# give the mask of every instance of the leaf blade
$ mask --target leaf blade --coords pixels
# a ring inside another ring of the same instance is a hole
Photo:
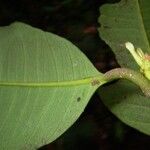
[[[150,19],[149,15],[150,11],[149,7],[150,5],[150,1],[146,0],[145,1],[139,0],[125,1],[127,0],[122,0],[118,3],[114,4],[106,4],[100,8],[101,14],[99,18],[99,23],[100,21],[101,26],[99,30],[100,35],[105,42],[111,47],[116,56],[117,60],[121,67],[132,68],[130,69],[139,70],[138,66],[131,55],[126,49],[124,45],[126,41],[132,42],[136,48],[139,47],[146,53],[150,53],[150,47],[149,43],[150,37],[150,30],[149,25]],[[144,97],[139,89],[132,84],[126,81],[120,81],[116,83],[107,87],[105,87],[101,90],[99,92],[103,99],[102,100],[111,111],[120,119],[127,124],[137,129],[146,134],[150,135],[150,124],[149,124],[150,119],[147,115],[149,112],[149,98]],[[144,101],[147,106],[143,111]],[[132,105],[132,100],[134,101],[135,105]],[[139,108],[136,107],[136,104],[139,104]],[[139,115],[137,115],[139,110]],[[143,123],[147,121],[148,123]]]
[[[103,75],[97,71],[84,54],[79,51],[80,50],[70,42],[60,37],[50,33],[44,32],[22,23],[15,23],[9,26],[0,28],[0,72],[0,140],[0,145],[2,149],[35,149],[54,140],[69,128],[77,119],[84,110],[91,96],[100,85],[105,83]]]
[[[115,115],[125,123],[129,125],[134,128],[135,128],[144,133],[150,135],[150,116],[148,115],[150,112],[150,103],[149,98],[143,96],[143,95],[139,88],[132,83],[125,81],[120,81],[115,84],[105,87],[99,89],[99,93],[100,95],[103,99],[103,101],[107,107],[111,110],[111,112]]]
[[[115,54],[117,59],[119,63],[122,67],[126,67],[138,70],[138,66],[137,65],[134,61],[132,57],[127,51],[124,45],[126,43],[125,42],[129,41],[133,43],[136,47],[140,47],[145,52],[150,52],[149,39],[150,34],[149,33],[149,23],[148,23],[150,19],[148,15],[146,14],[149,14],[150,10],[148,9],[150,4],[148,0],[144,1],[136,0],[130,1],[122,0],[120,3],[114,4],[105,5],[100,9],[101,15],[99,18],[99,23],[100,21],[101,26],[99,30],[100,35],[105,42],[110,46]],[[147,12],[143,11],[147,9]]]
[[[1,55],[0,74],[0,81],[8,81],[7,74],[9,74],[9,81],[17,81],[32,82],[37,81],[41,82],[48,81],[56,81],[75,80],[79,79],[93,76],[102,74],[98,72],[88,60],[83,53],[79,51],[79,49],[70,42],[58,36],[51,33],[45,32],[41,30],[33,28],[28,25],[25,25],[21,23],[15,23],[7,27],[2,27],[0,30],[0,36],[2,40],[0,44],[1,49]],[[4,69],[8,67],[8,70]],[[50,57],[51,59],[46,60]],[[21,73],[24,72],[24,74]],[[70,47],[71,44],[71,49]],[[32,60],[31,58],[32,55]],[[64,63],[61,62],[66,62]]]

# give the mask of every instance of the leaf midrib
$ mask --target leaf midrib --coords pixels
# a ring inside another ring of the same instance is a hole
[[[108,81],[103,80],[101,75],[96,75],[98,76],[90,77],[86,78],[77,80],[63,81],[58,81],[54,82],[56,81],[48,82],[37,82],[39,83],[35,82],[5,82],[1,81],[0,84],[0,86],[13,86],[28,87],[59,87],[74,86],[87,84],[91,84],[93,86],[99,86],[107,82]]]

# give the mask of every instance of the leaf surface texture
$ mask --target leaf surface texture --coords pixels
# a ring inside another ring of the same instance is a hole
[[[0,149],[6,150],[10,149],[15,150],[30,149],[36,149],[43,145],[50,143],[67,130],[77,119],[84,110],[91,96],[100,85],[104,83],[103,74],[99,73],[83,53],[75,46],[70,42],[65,39],[51,33],[45,32],[22,23],[17,22],[5,27],[0,27],[0,103]]]
[[[122,0],[118,3],[114,4],[107,4],[101,7],[100,10],[101,14],[99,18],[99,23],[100,21],[101,26],[99,30],[100,35],[105,42],[111,47],[116,56],[117,60],[121,67],[125,67],[140,71],[138,66],[131,55],[125,47],[125,42],[129,41],[133,43],[137,49],[139,47],[146,53],[150,53],[150,0]],[[99,92],[102,97],[102,99],[109,109],[119,118],[124,122],[133,127],[149,135],[150,135],[150,119],[149,115],[150,111],[150,99],[143,96],[140,90],[135,85],[130,83],[126,81],[120,81],[108,87],[105,87],[99,91]]]

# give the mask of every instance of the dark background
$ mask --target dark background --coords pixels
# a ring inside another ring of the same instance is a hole
[[[120,1],[118,0],[0,0],[0,26],[7,25],[15,21],[20,21],[42,29],[51,32],[55,33],[68,39],[71,41],[83,51],[92,62],[99,71],[104,72],[118,66],[116,62],[113,54],[108,46],[100,39],[97,31],[97,27],[100,26],[97,21],[99,14],[99,8],[102,4],[107,3],[112,3]],[[41,148],[38,150],[84,150],[82,149],[91,150],[150,150],[150,137],[141,133],[138,131],[126,125],[120,121],[106,108],[97,94],[95,94],[89,103],[84,112],[75,124],[65,133],[58,139],[52,143]]]

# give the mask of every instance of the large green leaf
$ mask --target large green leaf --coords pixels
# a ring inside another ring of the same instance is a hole
[[[150,98],[145,97],[139,88],[132,83],[128,81],[121,81],[111,85],[99,89],[99,93],[100,95],[103,99],[104,104],[120,119],[125,123],[149,135],[150,135]]]
[[[100,11],[101,15],[99,19],[101,26],[99,30],[100,35],[111,48],[114,52],[119,63],[123,67],[127,67],[131,68],[135,70],[139,70],[138,66],[129,52],[125,49],[124,43],[128,41],[132,42],[136,47],[140,47],[145,52],[150,52],[150,14],[150,0],[123,0],[116,4],[107,4],[101,7]],[[102,97],[104,102],[113,113],[117,116],[123,121],[133,127],[145,133],[150,135],[150,119],[149,115],[150,111],[150,98],[147,98],[141,95],[143,94],[138,90],[138,88],[133,85],[126,82],[118,82],[118,83],[104,88],[100,90],[100,94]]]
[[[120,3],[116,4],[107,4],[101,7],[100,11],[101,13],[99,20],[101,27],[99,28],[99,32],[102,39],[104,39],[107,44],[111,47],[114,52],[119,63],[122,67],[127,67],[135,69],[139,68],[138,67],[130,53],[127,51],[124,45],[126,41],[132,42],[136,47],[140,47],[145,52],[150,52],[150,44],[149,46],[150,38],[150,1],[148,0],[122,0]]]
[[[64,132],[74,123],[83,111],[92,95],[99,86],[105,82],[102,74],[98,72],[82,52],[70,42],[56,35],[42,31],[21,23],[13,23],[12,25],[0,28],[0,149],[5,150],[12,149],[10,150],[34,149],[51,142],[61,135]]]

